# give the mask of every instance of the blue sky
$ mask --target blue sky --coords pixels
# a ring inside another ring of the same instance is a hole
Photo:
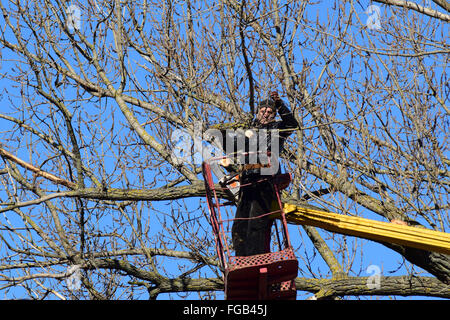
[[[403,260],[402,256],[382,246],[371,241],[338,235],[319,230],[319,232],[336,254],[337,259],[341,262],[344,268],[351,264],[350,276],[370,276],[369,267],[373,266],[385,276],[403,275],[414,267],[408,262]],[[118,108],[109,98],[97,103],[84,104],[74,100],[71,105],[75,123],[79,119],[89,119],[90,126],[80,126],[80,133],[96,130],[113,141],[115,136],[120,137],[126,134],[128,130],[116,124],[124,124],[127,120],[118,112]],[[205,220],[206,203],[203,198],[199,209],[199,199],[187,199],[176,203],[163,201],[154,203],[142,209],[143,222],[151,225],[152,234],[150,238],[157,237],[158,232],[162,231],[161,222],[168,217],[163,214],[169,209],[180,213],[180,220],[186,207],[191,213],[185,219]],[[292,244],[298,249],[300,268],[299,277],[330,277],[329,269],[312,245],[302,228],[297,226],[289,226]],[[108,149],[108,145],[99,140],[84,140],[83,145],[95,147],[98,153],[104,153],[106,157],[102,167],[98,167],[94,172],[99,177],[105,177],[108,183],[117,188],[127,188],[123,179],[109,180],[109,173],[115,172],[117,164],[113,151]],[[13,82],[0,78],[2,111],[5,115],[12,111],[15,116],[14,106],[21,106],[20,87],[14,87]],[[326,1],[316,6],[317,11],[310,11],[306,13],[311,21],[317,20],[326,23],[331,16],[336,27],[338,26],[339,12],[332,8]],[[364,13],[372,2],[359,0],[355,5],[357,16],[352,19],[357,29],[358,19],[363,23],[368,23],[369,17],[375,14]],[[319,66],[324,59],[316,56],[318,48],[307,48],[299,46],[295,51],[296,57],[305,57],[310,61],[317,61]],[[10,55],[10,50],[2,49],[1,73],[13,72],[16,57]],[[160,262],[166,262],[167,271],[179,275],[179,267],[173,258],[161,257]],[[33,137],[25,136],[17,153],[20,158],[29,159],[30,155],[25,145]],[[10,122],[0,118],[0,140],[9,135],[9,130],[13,127]],[[103,224],[105,229],[114,229],[114,223],[109,216],[105,215],[98,218],[97,223]],[[340,68],[330,65],[330,72],[339,74],[340,70],[346,70],[349,66],[349,60],[344,59],[340,61]],[[392,17],[389,9],[379,4],[381,24]],[[50,105],[40,105],[38,111],[46,122],[51,119],[45,115],[53,110]],[[158,170],[139,168],[134,177],[137,181],[139,175],[156,175]],[[310,80],[318,78],[322,67],[311,68]],[[361,213],[370,219],[381,219],[380,217],[358,208]],[[67,90],[63,93],[66,99],[78,96],[76,91]],[[127,53],[131,67],[138,67],[131,62],[137,55],[131,50]],[[136,146],[133,154],[137,158],[144,155],[145,151]],[[181,298],[176,294],[161,294],[160,299],[171,298],[176,299]],[[310,297],[310,293],[298,292],[299,299]],[[298,59],[298,63],[294,64],[296,71],[300,71],[302,59]],[[370,46],[367,38],[360,38],[360,44]],[[205,230],[199,229],[199,237],[207,237]],[[144,112],[138,116],[143,123],[147,120]],[[157,187],[164,184],[163,176],[153,187]],[[436,76],[440,76],[447,70],[438,68]],[[20,297],[22,293],[18,289],[10,295]],[[341,255],[337,254],[345,248],[350,254]],[[315,81],[309,81],[309,90],[316,85]],[[0,198],[5,198],[4,190],[0,188]],[[427,275],[417,267],[413,268],[422,275]],[[208,268],[204,268],[204,275],[211,275]],[[194,299],[198,294],[192,293],[187,296]],[[370,39],[377,45],[377,36]],[[376,34],[377,30],[370,30],[369,34]],[[170,171],[161,170],[170,177]],[[48,124],[48,130],[52,130],[53,125]],[[144,81],[146,74],[139,74]],[[355,78],[355,84],[363,78]],[[358,75],[363,76],[365,71],[361,71]],[[6,215],[0,218],[4,223]],[[71,143],[66,137],[65,144]],[[245,104],[241,107],[245,109],[249,106]],[[306,116],[305,120],[306,124],[310,119]],[[81,27],[84,27],[82,15]],[[424,17],[424,24],[429,19]],[[192,265],[186,261],[185,266]],[[88,206],[95,203],[87,202]],[[174,249],[184,249],[175,246]],[[218,298],[223,293],[217,293]],[[347,248],[339,247],[343,245]]]

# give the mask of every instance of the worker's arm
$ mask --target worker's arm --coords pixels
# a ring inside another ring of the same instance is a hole
[[[297,121],[292,113],[285,103],[279,98],[278,93],[272,91],[271,96],[271,97],[275,102],[278,114],[279,114],[282,120],[279,126],[279,129],[284,131],[280,131],[280,135],[286,137],[290,135],[294,130],[299,128],[299,125]],[[288,130],[283,130],[286,129],[293,129],[292,131]]]
[[[230,160],[235,163],[237,162],[244,161],[240,155],[241,155],[249,150],[249,137],[246,136],[245,132],[242,127],[242,123],[237,122],[235,123],[228,123],[215,125],[211,127],[211,132],[214,132],[215,141],[217,146],[219,146]],[[229,167],[225,160],[220,164],[224,167]]]

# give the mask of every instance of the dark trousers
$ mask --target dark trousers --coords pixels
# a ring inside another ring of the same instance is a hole
[[[238,218],[234,222],[232,228],[232,239],[236,256],[247,256],[264,253],[268,252],[268,242],[270,235],[271,220],[268,215],[258,218],[254,217],[273,211],[272,206],[277,200],[276,194],[272,183],[268,181],[254,182],[262,178],[259,175],[252,179],[241,180],[241,184],[251,183],[250,185],[241,187],[239,201],[237,207],[235,218]],[[240,221],[239,218],[245,218]],[[245,219],[247,218],[253,218],[255,219]]]

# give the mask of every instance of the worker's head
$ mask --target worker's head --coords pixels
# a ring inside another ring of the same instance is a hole
[[[263,125],[271,122],[275,120],[276,114],[276,109],[275,102],[271,99],[267,99],[260,102],[259,101],[256,118],[258,122]]]

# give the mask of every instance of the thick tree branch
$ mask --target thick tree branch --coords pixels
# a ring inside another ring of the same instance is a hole
[[[368,285],[368,283],[372,284],[373,280],[368,277],[352,277],[340,279],[314,279],[296,278],[296,284],[297,290],[306,291],[314,293],[318,296],[326,297],[327,296],[345,296],[350,295],[354,296],[377,295],[383,296],[388,295],[413,296],[417,295],[424,296],[430,296],[446,298],[450,298],[450,285],[443,285],[438,279],[427,277],[410,277],[402,276],[388,277],[380,276],[379,281],[374,285]]]
[[[30,164],[15,156],[1,147],[1,143],[0,145],[0,155],[5,158],[15,162],[16,163],[21,166],[35,173],[36,175],[41,176],[54,182],[54,183],[63,185],[73,190],[76,186],[76,184],[67,180],[61,178],[40,169],[31,164]]]
[[[372,279],[368,277],[353,277],[337,279],[322,279],[296,278],[295,283],[298,291],[306,291],[312,293],[321,298],[332,296],[357,296],[376,295],[385,296],[389,295],[412,296],[426,296],[433,297],[450,298],[450,286],[444,285],[435,278],[425,277],[406,277],[402,276],[388,277],[380,276],[376,285],[367,285],[372,283]],[[223,280],[216,278],[199,278],[197,279],[187,278],[185,279],[164,279],[158,288],[160,293],[167,292],[188,292],[211,291],[220,291],[224,290]],[[152,275],[142,272],[132,272],[139,278],[145,280],[154,280]],[[102,267],[109,267],[114,268],[119,267],[119,264],[108,264],[102,264]]]
[[[397,0],[373,0],[376,2],[382,3],[384,4],[397,6],[413,10],[422,13],[431,17],[439,19],[450,23],[450,15],[422,6],[416,3],[411,1]],[[444,0],[439,1],[433,1],[435,2],[448,11],[450,6],[449,3]]]

